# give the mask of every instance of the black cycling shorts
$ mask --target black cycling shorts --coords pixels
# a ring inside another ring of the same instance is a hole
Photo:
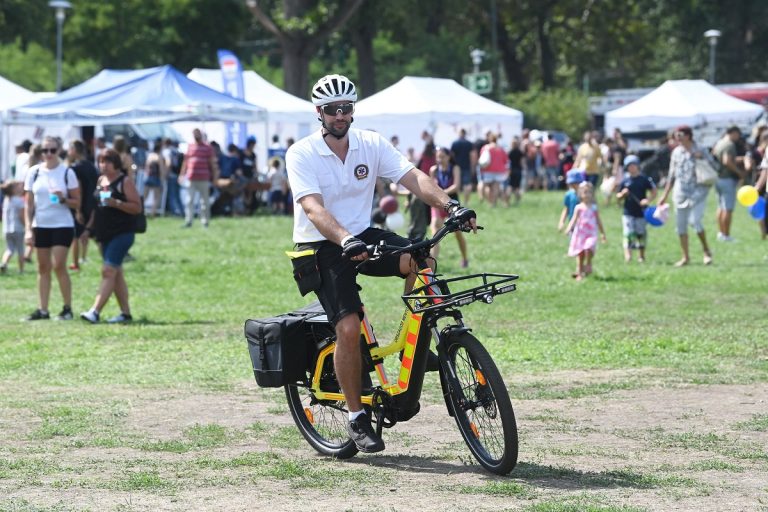
[[[327,315],[331,324],[335,325],[340,319],[349,314],[356,313],[362,318],[362,304],[356,279],[358,273],[379,277],[394,276],[407,277],[400,273],[400,255],[387,255],[375,261],[367,261],[357,269],[360,262],[342,258],[342,247],[332,242],[324,241],[320,242],[297,244],[295,250],[300,251],[312,248],[316,250],[318,265],[321,276],[321,287],[315,292]],[[355,236],[367,244],[377,244],[382,240],[388,245],[405,246],[410,245],[411,241],[394,233],[376,228],[368,228],[362,233]]]

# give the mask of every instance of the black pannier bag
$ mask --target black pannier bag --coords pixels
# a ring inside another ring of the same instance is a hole
[[[307,320],[325,314],[318,303],[314,303],[305,308],[274,317],[262,319],[250,319],[245,322],[244,330],[256,381],[259,386],[268,388],[279,387],[304,381],[310,362],[314,357],[315,348],[310,329],[306,324]]]

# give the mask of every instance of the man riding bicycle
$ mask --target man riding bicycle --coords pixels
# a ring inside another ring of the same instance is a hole
[[[361,402],[361,378],[360,325],[363,315],[363,308],[356,283],[357,272],[374,276],[399,276],[405,279],[405,289],[409,292],[415,281],[410,255],[392,255],[369,262],[366,246],[384,241],[388,245],[407,246],[410,241],[391,232],[369,227],[376,181],[380,176],[402,185],[431,207],[441,208],[468,221],[468,227],[476,229],[474,212],[461,208],[458,201],[452,200],[425,174],[419,171],[383,137],[375,132],[350,128],[357,95],[355,85],[345,76],[334,74],[321,78],[312,88],[310,95],[321,123],[321,129],[292,145],[286,155],[286,166],[293,197],[301,208],[295,208],[293,236],[297,253],[309,251],[314,255],[320,279],[309,286],[316,294],[336,332],[335,371],[349,410],[348,433],[360,451],[371,453],[384,450],[384,442],[375,432]]]

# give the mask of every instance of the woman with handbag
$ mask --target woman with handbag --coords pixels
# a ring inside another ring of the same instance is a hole
[[[92,308],[80,315],[82,319],[94,324],[99,322],[101,311],[114,291],[121,310],[120,314],[108,320],[108,323],[124,323],[132,321],[127,285],[122,264],[127,253],[134,241],[137,215],[141,213],[141,200],[134,183],[122,166],[120,154],[112,149],[106,149],[98,156],[98,163],[101,174],[97,183],[98,205],[86,226],[87,230],[93,233],[99,245],[103,257],[102,280]]]
[[[703,252],[703,263],[709,266],[712,262],[712,255],[708,245],[702,220],[706,206],[706,200],[711,186],[701,184],[697,181],[696,160],[705,157],[706,152],[697,146],[693,139],[692,129],[688,126],[683,125],[675,129],[675,136],[679,144],[671,153],[668,179],[663,193],[659,202],[660,206],[665,204],[671,190],[676,210],[676,223],[682,251],[682,259],[675,263],[676,267],[686,266],[690,262],[689,248],[688,227],[689,223],[696,232],[701,243]]]

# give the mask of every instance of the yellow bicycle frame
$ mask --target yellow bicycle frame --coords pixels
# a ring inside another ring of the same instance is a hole
[[[376,365],[376,373],[382,389],[389,394],[393,396],[407,392],[411,375],[411,370],[417,342],[422,325],[422,313],[412,313],[407,306],[403,313],[398,331],[393,341],[385,346],[379,346],[365,311],[361,326],[361,334],[368,345],[372,359],[381,361]],[[337,344],[332,343],[320,351],[312,378],[311,388],[317,400],[341,401],[345,400],[344,395],[338,392],[325,392],[320,387],[320,380],[326,359],[333,356]],[[417,287],[424,286],[423,290],[415,295],[424,297],[423,301],[439,302],[440,298],[429,298],[428,295],[440,295],[435,286],[426,286],[432,283],[434,279],[431,269],[426,268],[419,271],[417,275]],[[397,382],[391,382],[386,373],[382,360],[388,356],[402,352],[403,354],[398,376]],[[362,403],[373,406],[373,394],[361,396]]]

